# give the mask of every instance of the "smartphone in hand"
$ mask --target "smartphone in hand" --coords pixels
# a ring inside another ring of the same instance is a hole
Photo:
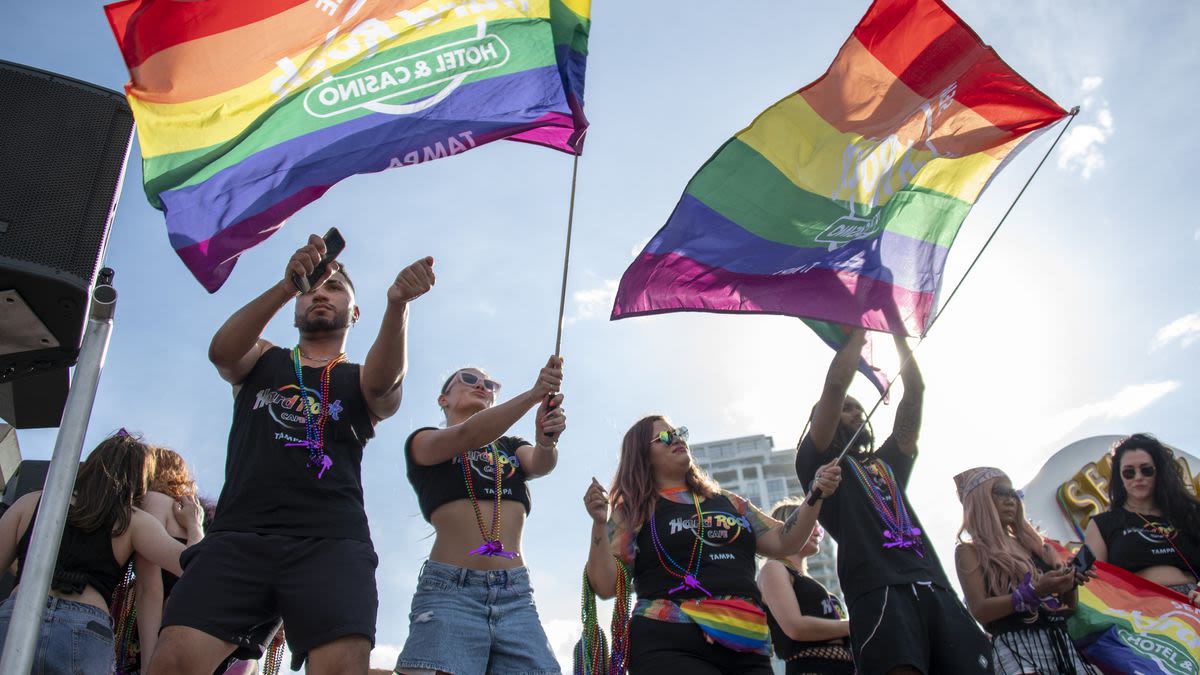
[[[345,241],[336,227],[331,227],[323,238],[326,247],[326,251],[312,273],[306,277],[296,274],[291,275],[293,283],[301,293],[308,293],[324,274],[330,262],[334,260],[344,249]]]
[[[1090,547],[1084,544],[1079,550],[1072,560],[1070,564],[1075,571],[1081,574],[1085,573],[1092,568],[1096,560],[1095,556]]]

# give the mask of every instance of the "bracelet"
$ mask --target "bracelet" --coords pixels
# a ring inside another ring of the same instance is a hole
[[[1031,613],[1037,609],[1041,603],[1035,591],[1033,586],[1031,573],[1026,573],[1023,579],[1012,592],[1012,602],[1014,610],[1019,613]]]

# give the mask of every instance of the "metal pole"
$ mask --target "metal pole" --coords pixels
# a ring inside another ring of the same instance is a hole
[[[101,270],[97,284],[93,289],[88,321],[47,476],[7,635],[3,654],[0,658],[0,672],[9,675],[27,675],[31,670],[46,603],[81,455],[82,448],[110,337],[117,294],[112,285],[112,269]]]

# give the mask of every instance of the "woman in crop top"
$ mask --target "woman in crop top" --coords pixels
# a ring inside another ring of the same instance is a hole
[[[79,469],[59,551],[36,651],[35,672],[112,672],[114,664],[113,633],[109,611],[113,590],[121,580],[124,566],[134,553],[177,575],[181,574],[179,558],[186,545],[171,538],[158,520],[133,505],[142,498],[154,466],[153,450],[139,439],[123,430],[99,443]],[[15,558],[18,562],[18,584],[22,575],[41,494],[40,490],[21,497],[0,519],[0,568],[7,568]],[[194,499],[176,501],[173,518],[186,529],[188,546],[202,539],[200,508]],[[0,606],[0,650],[11,620],[16,592]]]
[[[613,486],[611,520],[608,494],[594,478],[583,499],[593,522],[586,572],[592,589],[601,597],[613,597],[617,589],[618,560],[628,571],[638,598],[626,629],[614,629],[613,650],[618,663],[627,654],[630,675],[673,673],[696,675],[732,674],[765,675],[771,674],[769,630],[756,578],[755,554],[778,558],[799,552],[811,536],[821,504],[801,506],[785,523],[775,520],[741,497],[723,490],[692,461],[685,428],[674,428],[665,417],[656,415],[640,419],[625,433]],[[841,470],[832,462],[819,468],[816,483],[825,497],[836,492]]]
[[[530,508],[527,480],[550,473],[557,463],[557,441],[567,424],[559,390],[562,380],[561,359],[551,356],[532,388],[501,404],[494,403],[501,385],[478,368],[461,368],[446,380],[436,401],[446,417],[445,428],[427,427],[415,430],[406,441],[405,450],[408,477],[415,490],[422,514],[436,530],[432,550],[420,573],[411,606],[409,634],[395,670],[401,673],[427,675],[434,673],[559,673],[558,665],[538,618],[521,552],[521,533]],[[537,406],[534,442],[504,434],[533,407]]]
[[[759,573],[758,582],[767,610],[767,616],[775,655],[786,663],[785,675],[853,675],[855,671],[852,652],[849,647],[849,622],[841,600],[808,574],[807,558],[818,553],[824,532],[816,525],[812,536],[799,552],[785,558],[767,560]],[[771,517],[785,522],[803,503],[795,500],[785,500],[772,508]]]
[[[1090,675],[1096,671],[1086,664],[1076,649],[1066,629],[1066,621],[1076,605],[1076,583],[1085,579],[1063,564],[1055,549],[1048,545],[1025,517],[1021,492],[1013,489],[1010,479],[1000,469],[978,466],[953,477],[964,512],[955,559],[957,572],[969,610],[992,637],[995,675]]]
[[[1112,462],[1113,475],[1109,483],[1110,510],[1092,518],[1087,527],[1086,540],[1098,559],[1108,562],[1189,597],[1193,604],[1200,606],[1200,590],[1197,585],[1200,562],[1200,502],[1186,490],[1181,472],[1170,451],[1152,435],[1139,433],[1122,440],[1114,446]]]

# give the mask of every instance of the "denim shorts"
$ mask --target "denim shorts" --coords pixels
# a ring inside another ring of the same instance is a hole
[[[69,675],[75,673],[112,673],[115,666],[113,633],[110,615],[104,610],[87,604],[49,596],[47,600],[35,651],[32,672]],[[0,604],[0,651],[3,650],[15,603],[15,594]]]
[[[402,673],[419,673],[423,671],[440,671],[454,675],[558,675],[561,671],[541,625],[533,599],[527,570],[522,567],[507,570],[477,571],[427,560],[422,568],[411,606],[409,634],[395,670]]]

